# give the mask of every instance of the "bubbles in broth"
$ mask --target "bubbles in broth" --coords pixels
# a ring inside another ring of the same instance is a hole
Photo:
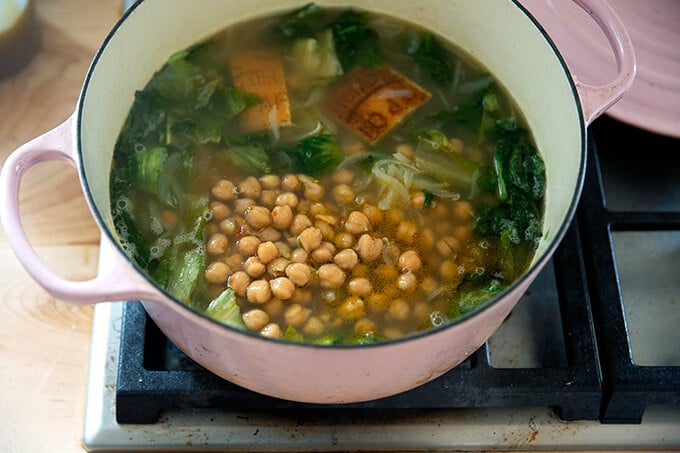
[[[398,19],[353,9],[324,9],[310,3],[300,9],[235,25],[169,58],[137,95],[115,148],[111,179],[113,221],[129,256],[172,296],[224,324],[267,337],[320,344],[349,344],[382,341],[441,326],[481,306],[518,278],[528,268],[542,234],[545,167],[519,110],[500,83],[486,69],[450,43],[424,29]]]

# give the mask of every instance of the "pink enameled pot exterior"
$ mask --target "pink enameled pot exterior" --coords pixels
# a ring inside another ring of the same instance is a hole
[[[475,312],[444,327],[388,342],[361,346],[316,346],[266,339],[221,325],[168,296],[129,260],[119,244],[111,219],[108,183],[113,146],[133,100],[133,96],[172,53],[205,38],[231,23],[263,14],[299,7],[300,3],[288,0],[253,0],[246,2],[163,0],[145,0],[136,4],[117,24],[96,55],[85,80],[75,113],[65,123],[15,150],[5,162],[0,177],[0,213],[10,244],[27,271],[55,298],[79,304],[124,300],[141,300],[150,316],[167,336],[190,357],[219,376],[254,391],[286,399],[319,403],[338,403],[364,401],[395,394],[427,382],[453,368],[484,343],[506,317],[554,251],[573,216],[584,176],[586,126],[628,90],[635,72],[635,61],[629,38],[616,14],[602,0],[576,0],[605,31],[618,62],[619,74],[614,82],[598,87],[581,84],[567,71],[564,62],[539,25],[513,0],[420,0],[409,2],[373,1],[368,10],[400,17],[433,30],[475,56],[501,80],[522,109],[546,162],[547,184],[544,236],[530,270],[496,299]],[[18,195],[21,178],[30,167],[45,160],[61,160],[76,166],[92,213],[102,231],[101,264],[98,276],[90,281],[74,282],[61,279],[42,263],[28,241],[19,218]],[[323,6],[366,6],[358,2],[318,1]]]

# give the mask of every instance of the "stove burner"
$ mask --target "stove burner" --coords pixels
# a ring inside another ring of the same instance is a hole
[[[299,404],[257,394],[225,381],[199,366],[175,347],[150,320],[138,302],[126,302],[123,313],[116,399],[116,418],[119,423],[155,423],[163,410],[212,408],[285,410],[303,416],[312,410],[346,413],[415,413],[429,409],[484,407],[553,407],[563,420],[599,420],[604,423],[639,423],[646,407],[653,404],[680,405],[680,366],[638,366],[632,357],[611,231],[680,230],[680,174],[680,151],[675,140],[650,134],[602,117],[591,128],[590,152],[583,196],[576,218],[554,256],[524,297],[548,303],[546,294],[555,293],[561,336],[556,343],[562,348],[538,366],[505,367],[493,361],[493,342],[501,343],[497,333],[464,363],[436,380],[410,391],[391,397],[363,403],[340,405]],[[603,165],[615,163],[636,171],[636,186],[651,185],[660,174],[645,175],[639,169],[640,150],[648,149],[651,143],[655,153],[663,153],[665,173],[662,178],[673,181],[665,198],[673,207],[658,212],[613,210],[606,199]]]

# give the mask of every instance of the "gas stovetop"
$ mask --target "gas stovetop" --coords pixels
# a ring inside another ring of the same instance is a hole
[[[137,302],[99,305],[95,311],[84,443],[89,450],[222,448],[229,450],[412,450],[549,449],[639,449],[680,447],[680,346],[676,333],[680,320],[680,171],[680,140],[654,135],[604,117],[592,124],[586,180],[577,215],[556,253],[511,314],[490,340],[464,363],[438,379],[404,394],[365,403],[331,406],[293,403],[253,393],[220,379],[193,362],[164,337]]]

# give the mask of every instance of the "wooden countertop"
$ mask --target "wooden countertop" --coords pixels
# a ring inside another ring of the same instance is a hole
[[[61,452],[82,451],[81,443],[88,367],[92,308],[69,305],[51,297],[29,277],[10,249],[4,231],[0,231],[0,442],[2,451]],[[0,80],[0,159],[3,163],[7,155],[21,144],[61,123],[74,109],[83,79],[94,53],[120,15],[122,0],[37,0],[36,5],[43,36],[42,47],[31,63],[11,78]],[[62,275],[76,279],[93,277],[97,268],[99,232],[88,211],[75,170],[66,164],[46,163],[31,169],[24,179],[21,192],[21,211],[26,230],[39,255]]]

